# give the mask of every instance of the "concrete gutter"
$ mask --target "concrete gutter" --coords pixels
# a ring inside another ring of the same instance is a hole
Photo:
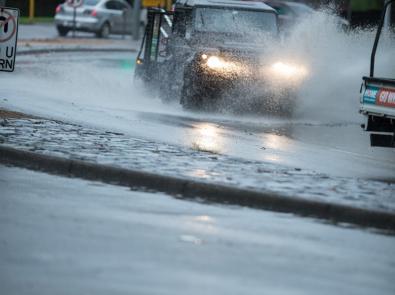
[[[273,211],[290,213],[327,220],[334,223],[348,223],[363,227],[368,227],[385,230],[395,234],[395,213],[384,212],[342,205],[285,196],[270,192],[250,190],[168,176],[144,172],[87,162],[40,154],[28,151],[24,151],[0,145],[0,163],[22,167],[60,175],[68,177],[76,177],[89,180],[101,181],[106,183],[127,186],[132,188],[147,189],[163,192],[174,196],[178,198],[195,199],[208,202],[242,206]]]
[[[36,54],[54,53],[63,52],[96,52],[100,51],[127,52],[137,52],[141,45],[141,41],[133,41],[121,39],[107,39],[85,38],[68,38],[46,38],[20,39],[18,40],[17,55]]]

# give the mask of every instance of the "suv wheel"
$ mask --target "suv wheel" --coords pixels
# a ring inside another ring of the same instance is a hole
[[[184,109],[191,110],[201,110],[203,102],[202,99],[194,89],[192,89],[191,85],[184,83],[184,84],[181,91],[181,98],[180,102]]]

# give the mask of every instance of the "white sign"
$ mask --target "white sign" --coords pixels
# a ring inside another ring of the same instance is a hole
[[[79,7],[83,5],[83,0],[67,0],[66,3],[70,6],[74,8],[75,8]]]
[[[0,71],[13,72],[15,67],[15,60],[17,44],[18,26],[19,14],[19,10],[15,8],[10,8],[0,7]]]

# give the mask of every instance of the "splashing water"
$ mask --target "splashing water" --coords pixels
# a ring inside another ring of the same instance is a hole
[[[295,120],[309,121],[311,120],[325,123],[342,122],[360,123],[364,118],[358,114],[359,94],[362,76],[368,75],[371,50],[376,30],[372,29],[345,32],[340,29],[338,18],[327,11],[320,11],[314,13],[294,26],[282,42],[271,42],[265,52],[265,58],[275,61],[292,61],[305,65],[309,72],[307,79],[298,88],[298,104],[293,116]],[[79,55],[73,60],[80,58],[85,61],[80,64],[76,62],[69,63],[68,59],[59,60],[59,55],[51,57],[45,56],[36,59],[37,64],[47,65],[35,69],[36,65],[20,64],[14,76],[1,77],[0,84],[7,85],[11,96],[30,97],[33,88],[37,99],[47,98],[62,103],[72,102],[76,105],[98,105],[108,108],[166,113],[184,113],[176,101],[173,105],[162,104],[158,98],[147,97],[146,93],[132,83],[132,72],[104,66],[100,63],[107,55],[93,55],[87,60],[86,55]],[[376,76],[395,78],[395,63],[392,58],[395,47],[394,36],[384,32],[377,53]],[[8,96],[5,89],[2,90],[4,98]],[[126,55],[127,60],[135,57]],[[24,84],[23,88],[18,86]]]
[[[327,11],[318,11],[303,20],[290,30],[289,35],[283,40],[282,45],[273,43],[268,53],[275,59],[281,60],[285,57],[306,65],[309,71],[309,76],[300,87],[298,91],[299,101],[295,116],[301,119],[319,120],[321,122],[359,122],[363,118],[358,114],[359,92],[362,76],[369,74],[370,56],[376,31],[372,29],[359,30],[346,32],[340,28],[338,17]],[[392,58],[395,50],[395,39],[388,33],[383,33],[376,56],[376,76],[385,77],[395,77],[395,62]]]

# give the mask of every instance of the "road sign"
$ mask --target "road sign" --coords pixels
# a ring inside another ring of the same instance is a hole
[[[74,8],[75,8],[79,7],[83,5],[83,0],[67,0],[66,3],[70,6]]]
[[[18,26],[19,14],[19,10],[15,8],[0,7],[0,71],[10,72],[14,71],[15,65],[15,60],[17,44]]]
[[[76,12],[77,8],[83,5],[83,0],[67,0],[66,3],[73,8],[73,37],[75,37],[76,23]]]

